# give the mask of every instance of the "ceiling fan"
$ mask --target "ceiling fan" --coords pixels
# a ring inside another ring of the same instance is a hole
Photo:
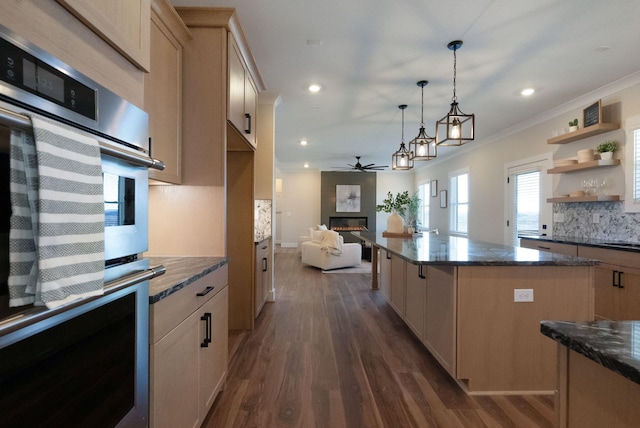
[[[363,165],[360,162],[360,156],[355,156],[357,160],[356,165],[346,164],[350,167],[332,167],[336,169],[349,170],[354,170],[363,172],[370,171],[374,171],[383,170],[389,166],[385,165],[376,165],[372,163],[371,164]]]

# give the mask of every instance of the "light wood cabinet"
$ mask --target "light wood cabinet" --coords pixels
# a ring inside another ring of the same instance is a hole
[[[155,428],[164,427],[196,427],[201,425],[215,398],[223,387],[226,376],[228,344],[228,305],[227,266],[225,265],[150,306],[150,426]]]
[[[573,244],[568,244],[552,242],[542,241],[535,239],[530,239],[520,238],[520,246],[526,248],[536,249],[536,250],[549,252],[568,255],[573,256],[577,256],[577,246]]]
[[[596,319],[620,320],[635,320],[640,319],[640,253],[593,247],[578,246],[578,256],[600,260],[602,263],[594,268],[595,304],[595,313]]]
[[[406,261],[395,255],[391,255],[391,273],[390,294],[390,298],[389,302],[392,307],[400,316],[404,318],[405,312],[405,298],[406,276]]]
[[[391,291],[391,255],[384,249],[379,249],[379,254],[378,258],[379,262],[379,288],[381,292],[387,301],[391,300],[390,299]]]
[[[257,317],[268,299],[271,286],[271,273],[272,269],[271,252],[271,238],[256,243],[255,256],[255,289],[254,293],[255,303],[255,317]]]
[[[150,68],[150,54],[149,50],[150,30],[150,0],[111,0],[107,1],[99,0],[56,0],[80,20],[125,57],[139,68],[148,72]]]
[[[423,271],[426,271],[426,267],[404,262],[406,263],[406,290],[405,321],[417,337],[424,341],[425,325],[425,315],[427,300],[427,281]]]
[[[455,268],[451,266],[430,266],[423,268],[426,272],[426,288],[425,331],[424,342],[427,348],[449,374],[455,377],[456,373],[456,334],[457,330],[456,317],[456,283]]]
[[[239,134],[254,148],[257,146],[256,134],[257,114],[257,90],[252,77],[244,61],[243,56],[233,36],[231,34],[228,39],[228,105],[227,116],[228,120]]]
[[[150,71],[145,78],[145,109],[149,115],[149,126],[151,155],[165,163],[166,167],[163,171],[155,170],[149,170],[150,179],[176,184],[180,184],[182,180],[182,84],[183,46],[191,38],[191,34],[170,4],[165,0],[152,0],[152,6],[150,35],[151,45]]]

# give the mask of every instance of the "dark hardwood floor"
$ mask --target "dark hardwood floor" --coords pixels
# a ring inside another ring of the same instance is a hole
[[[314,268],[302,264],[294,249],[277,248],[274,262],[277,303],[266,304],[256,323],[255,331],[233,333],[229,341],[230,361],[226,387],[217,399],[203,426],[208,428],[221,427],[515,427],[551,427],[553,419],[553,396],[467,396],[439,365],[390,307],[380,293],[370,289],[370,274],[346,273],[325,274]]]

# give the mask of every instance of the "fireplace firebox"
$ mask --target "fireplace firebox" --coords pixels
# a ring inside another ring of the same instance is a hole
[[[363,231],[368,230],[368,217],[329,217],[329,229],[338,232]]]

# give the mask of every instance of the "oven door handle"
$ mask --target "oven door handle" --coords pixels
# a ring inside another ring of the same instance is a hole
[[[154,267],[122,277],[112,281],[105,283],[105,289],[120,288],[124,288],[145,281],[149,280],[158,276],[162,275],[166,272],[166,268],[162,265]]]
[[[144,153],[131,150],[121,149],[115,144],[110,143],[102,139],[95,135],[90,134],[97,139],[99,144],[101,153],[115,157],[137,165],[159,170],[164,170],[165,166],[164,162],[153,158]],[[0,124],[7,126],[10,128],[15,128],[27,131],[32,131],[32,125],[29,117],[0,107]]]

